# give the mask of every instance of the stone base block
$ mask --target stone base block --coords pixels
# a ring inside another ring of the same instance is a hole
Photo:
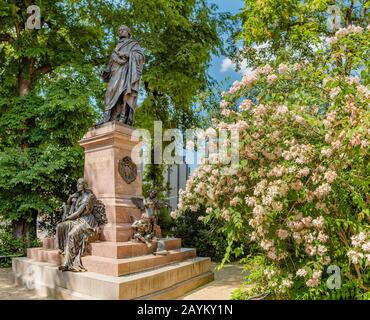
[[[90,299],[113,300],[148,299],[152,298],[157,299],[169,298],[174,299],[183,295],[187,292],[214,279],[210,270],[211,266],[209,258],[197,257],[151,270],[119,277],[103,275],[90,272],[79,273],[69,272],[62,272],[55,266],[44,262],[40,262],[25,258],[17,258],[13,259],[13,272],[16,283],[35,290],[40,296],[48,296],[60,299]]]
[[[36,261],[45,262],[56,265],[61,265],[63,261],[63,255],[59,254],[57,249],[34,248],[33,248],[28,248],[27,251],[27,256],[28,258]]]
[[[101,229],[100,240],[104,241],[117,242],[122,242],[129,241],[132,237],[133,235],[133,231],[131,227],[131,224],[127,223],[128,224],[111,224],[109,223],[101,227]]]
[[[95,256],[120,259],[118,258],[126,258],[140,256],[150,254],[152,250],[156,250],[157,242],[155,241],[152,242],[152,248],[148,248],[146,244],[138,242],[128,241],[130,242],[115,242],[104,241],[98,242],[91,243],[91,255]],[[173,250],[181,248],[181,239],[175,238],[164,238],[165,250]]]
[[[192,248],[183,248],[169,251],[169,254],[165,256],[149,254],[149,255],[126,258],[121,259],[100,257],[96,256],[86,256],[82,258],[83,266],[90,272],[114,276],[120,276],[135,273],[146,270],[194,257],[196,256],[196,250]]]

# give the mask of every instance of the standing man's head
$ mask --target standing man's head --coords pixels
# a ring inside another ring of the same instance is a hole
[[[118,30],[118,34],[119,38],[130,38],[131,36],[131,32],[130,28],[124,25],[121,25]]]

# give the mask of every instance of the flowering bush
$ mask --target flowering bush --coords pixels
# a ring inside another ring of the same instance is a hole
[[[202,219],[205,224],[216,219],[223,222],[229,245],[224,260],[234,251],[243,253],[243,249],[233,245],[241,239],[248,238],[255,254],[243,260],[251,272],[249,279],[254,282],[250,289],[239,289],[236,298],[247,298],[253,295],[268,292],[277,299],[369,298],[370,260],[369,224],[370,220],[369,201],[369,158],[370,120],[369,66],[370,28],[351,27],[337,31],[335,39],[330,38],[315,62],[290,65],[281,63],[275,68],[269,65],[260,67],[233,84],[229,91],[222,93],[220,120],[214,121],[218,128],[238,128],[240,137],[240,164],[236,175],[222,175],[223,164],[212,164],[207,158],[187,182],[186,190],[181,192],[179,206],[172,216],[176,218],[187,210],[197,211],[200,206],[206,206],[207,213]],[[340,289],[330,290],[327,285],[327,268],[330,264],[339,266],[341,279]],[[257,260],[263,267],[254,269],[250,267]]]

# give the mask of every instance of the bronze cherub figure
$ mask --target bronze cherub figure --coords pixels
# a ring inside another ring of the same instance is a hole
[[[132,202],[143,212],[140,219],[136,219],[131,215],[132,222],[132,226],[134,230],[134,234],[133,239],[139,241],[146,243],[148,247],[152,247],[152,242],[155,238],[157,241],[157,250],[152,254],[160,254],[165,255],[169,253],[164,247],[164,242],[160,238],[160,233],[158,223],[158,209],[165,207],[171,207],[165,202],[158,199],[157,198],[158,191],[152,189],[148,191],[148,197],[144,199],[140,198],[131,198]]]

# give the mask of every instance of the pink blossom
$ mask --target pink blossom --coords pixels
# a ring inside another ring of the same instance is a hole
[[[316,248],[311,245],[307,245],[309,246],[306,246],[305,250],[308,255],[310,256],[314,256],[316,253]]]
[[[228,109],[222,109],[221,114],[222,115],[228,117],[231,115],[231,111]]]
[[[321,256],[322,256],[327,252],[327,248],[325,246],[321,245],[319,245],[317,249],[318,254]]]
[[[297,123],[304,124],[305,124],[305,121],[303,117],[296,115],[295,114],[294,119]]]
[[[290,288],[292,286],[293,282],[293,281],[286,279],[285,278],[282,282],[282,285],[285,287]]]
[[[361,259],[365,256],[361,253],[353,250],[349,250],[347,254],[353,264],[358,264],[360,259]]]
[[[240,198],[236,197],[235,197],[230,201],[230,205],[234,207],[237,206],[240,201]]]
[[[333,151],[331,148],[322,148],[321,153],[323,155],[328,158],[332,155]]]
[[[310,287],[315,287],[319,284],[319,280],[317,279],[309,279],[306,283],[307,286]]]
[[[255,206],[257,203],[256,198],[254,197],[247,197],[249,196],[245,197],[245,201],[247,205],[251,206]]]
[[[279,238],[283,240],[287,238],[288,237],[288,233],[287,231],[283,229],[278,229],[276,233]]]
[[[366,252],[370,252],[370,241],[366,242],[368,243],[365,243],[361,246],[362,250]]]
[[[252,105],[252,101],[250,99],[246,99],[241,103],[240,108],[240,110],[245,111],[249,110],[249,109]]]
[[[269,251],[267,254],[268,257],[273,260],[277,260],[277,256],[275,251]]]
[[[337,175],[335,171],[333,170],[328,170],[324,175],[325,180],[329,183],[331,183],[336,179]]]
[[[355,135],[354,133],[350,142],[351,145],[356,146],[361,145],[361,139],[359,134],[355,133]]]
[[[327,242],[328,238],[328,236],[322,231],[320,231],[317,238],[318,238],[319,241],[323,243]]]
[[[260,205],[256,205],[253,210],[253,212],[256,216],[260,216],[265,214],[265,212],[264,208]]]
[[[280,202],[273,202],[272,205],[273,210],[279,212],[281,212],[283,209],[283,204]]]
[[[175,219],[179,216],[178,215],[176,211],[172,211],[170,214],[171,218]]]
[[[256,70],[258,72],[256,73],[261,73],[266,75],[270,74],[273,70],[273,68],[268,64],[266,64],[266,65],[261,68],[260,68]]]
[[[300,269],[298,269],[296,273],[297,276],[301,277],[305,277],[307,274],[307,273],[306,269],[302,268]]]
[[[327,42],[332,45],[333,44],[337,43],[339,41],[337,37],[329,37],[328,39],[327,37]]]
[[[311,170],[307,167],[303,167],[305,168],[300,169],[297,174],[298,177],[304,177],[308,175],[310,171]]]
[[[269,76],[268,74],[267,81],[270,85],[271,84],[273,83],[277,80],[277,76],[274,74],[270,74]]]
[[[251,88],[257,81],[258,80],[256,72],[252,74],[247,74],[243,76],[242,81],[242,82],[246,87]]]
[[[335,98],[341,91],[341,88],[337,87],[335,87],[330,91],[329,95],[331,99]]]
[[[320,270],[315,270],[313,273],[312,278],[315,279],[319,279],[321,277],[322,273],[322,271]]]
[[[278,106],[278,108],[276,110],[277,113],[281,114],[285,114],[289,111],[287,107],[285,106]]]
[[[331,190],[331,188],[329,184],[327,183],[325,183],[321,185],[314,191],[314,195],[318,198],[322,198],[328,194]]]
[[[366,86],[362,85],[358,85],[357,88],[357,92],[360,94],[365,96],[366,97],[370,96],[370,91]]]
[[[225,209],[224,209],[221,214],[222,217],[227,221],[231,220],[230,219],[230,214],[229,210]]]
[[[319,202],[317,202],[315,206],[315,207],[317,210],[321,210],[325,212],[329,211],[328,210],[325,203]]]
[[[292,184],[291,182],[291,186],[295,191],[299,191],[303,186],[303,183],[299,180],[294,181]]]
[[[288,72],[289,68],[288,70],[288,66],[282,63],[278,66],[278,71],[280,74],[284,74]]]
[[[367,149],[369,146],[369,141],[367,140],[362,140],[361,143],[361,148]]]
[[[264,250],[268,251],[269,249],[273,247],[274,243],[272,241],[263,239],[261,242],[261,246]]]
[[[227,107],[229,103],[227,101],[223,100],[220,102],[220,107],[222,108],[226,108]]]

